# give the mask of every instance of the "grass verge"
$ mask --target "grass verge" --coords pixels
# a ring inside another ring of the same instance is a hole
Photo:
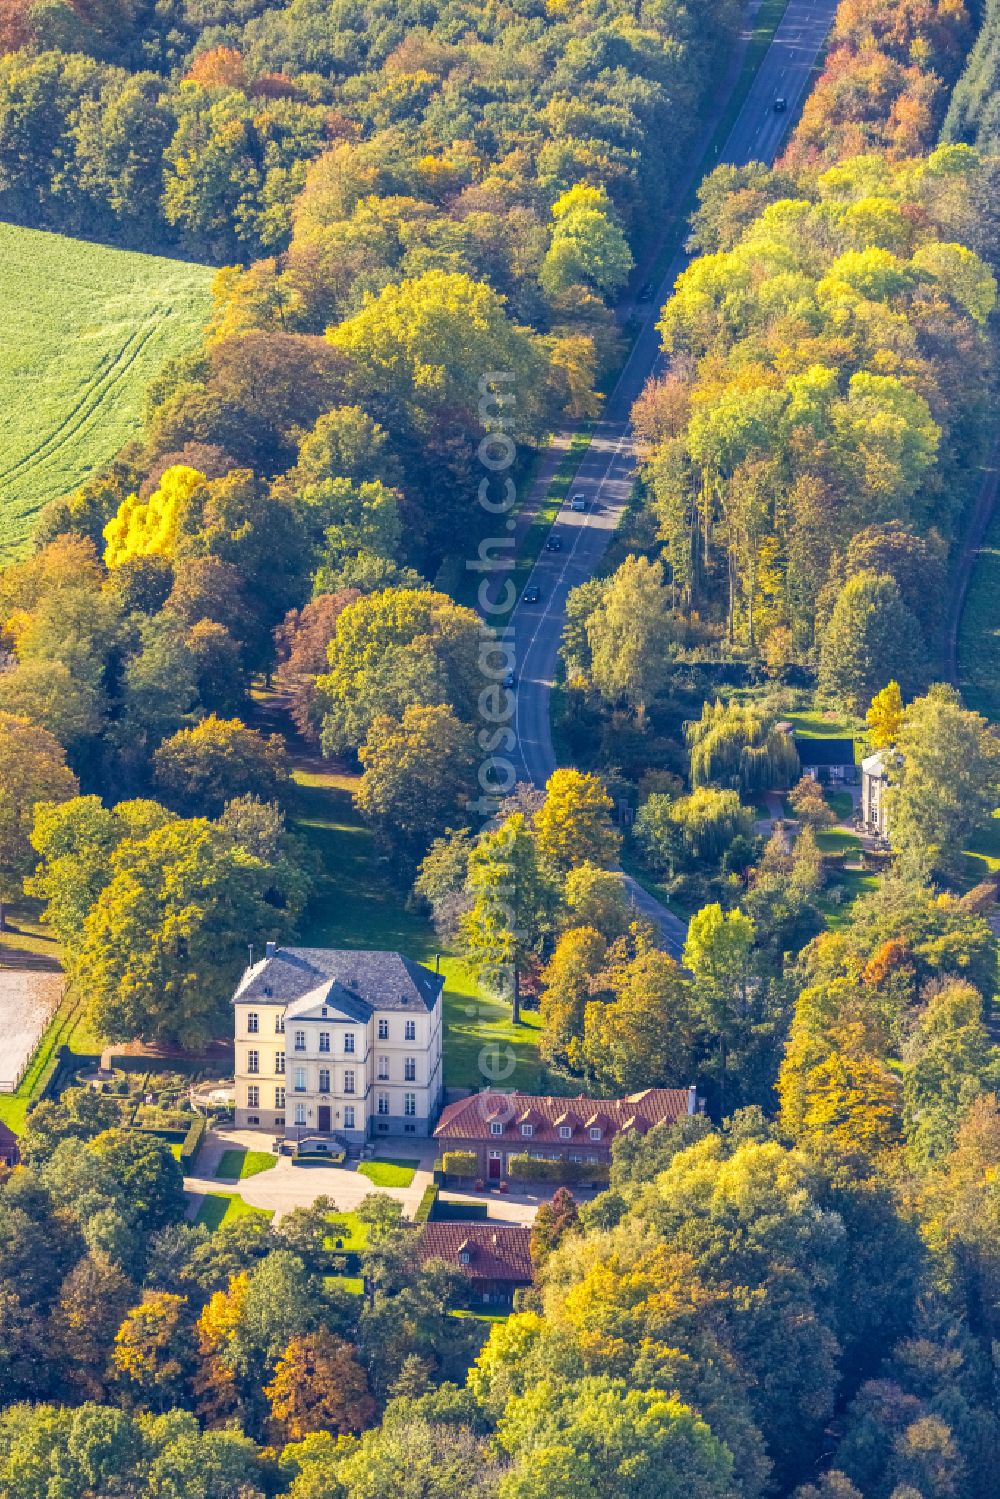
[[[360,1220],[356,1212],[343,1212],[331,1215],[329,1220],[331,1227],[330,1237],[326,1240],[326,1247],[346,1253],[358,1253],[366,1247],[368,1242],[369,1226]]]

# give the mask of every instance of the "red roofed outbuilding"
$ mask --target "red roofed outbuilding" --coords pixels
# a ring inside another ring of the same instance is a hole
[[[487,1222],[430,1222],[420,1230],[419,1253],[422,1262],[438,1258],[455,1267],[469,1280],[469,1301],[509,1304],[516,1289],[531,1284],[530,1227]]]
[[[445,1106],[434,1134],[442,1149],[476,1153],[482,1180],[500,1180],[507,1175],[509,1158],[514,1155],[533,1155],[547,1159],[563,1158],[577,1165],[609,1163],[612,1142],[617,1135],[628,1132],[643,1134],[657,1124],[674,1122],[700,1108],[695,1087],[680,1089],[648,1089],[621,1099],[564,1098],[484,1091]]]

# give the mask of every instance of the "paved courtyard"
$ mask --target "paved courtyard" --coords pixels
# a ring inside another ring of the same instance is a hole
[[[427,1186],[433,1182],[432,1168],[437,1151],[434,1142],[406,1139],[379,1145],[374,1159],[404,1159],[421,1161],[409,1187],[378,1187],[358,1171],[356,1161],[344,1165],[294,1165],[290,1157],[279,1157],[275,1167],[235,1183],[215,1179],[215,1170],[224,1150],[238,1147],[256,1150],[269,1149],[270,1137],[258,1131],[230,1129],[209,1132],[198,1158],[198,1176],[185,1178],[185,1190],[198,1196],[210,1192],[235,1192],[249,1205],[273,1212],[276,1220],[295,1207],[310,1205],[319,1195],[330,1196],[340,1211],[353,1211],[371,1192],[383,1192],[401,1203],[405,1217],[412,1217]],[[549,1200],[552,1191],[545,1189],[539,1192],[502,1194],[442,1192],[442,1199],[486,1204],[490,1221],[531,1225],[540,1202]],[[593,1196],[593,1192],[574,1188],[578,1200]]]
[[[40,1039],[61,1001],[64,983],[62,974],[33,970],[0,970],[0,1093],[14,1092]]]

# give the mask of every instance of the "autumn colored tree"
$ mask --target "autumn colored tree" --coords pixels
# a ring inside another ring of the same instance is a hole
[[[586,1006],[592,995],[595,979],[602,970],[607,952],[607,942],[602,934],[586,925],[571,928],[562,934],[541,976],[543,986],[540,1004],[542,1027],[540,1045],[545,1056],[551,1058],[564,1057],[579,1064],[579,1047],[582,1041]]]
[[[545,802],[534,817],[534,827],[540,854],[556,868],[566,872],[586,862],[605,868],[617,861],[620,845],[620,835],[612,824],[613,803],[598,776],[569,769],[557,769],[547,781]]]
[[[221,720],[212,714],[190,729],[182,730],[161,744],[154,756],[154,780],[178,810],[218,815],[228,801],[251,793],[266,801],[282,801],[289,793],[291,778],[285,749],[278,735],[264,736],[235,719]]]
[[[513,813],[494,830],[485,830],[470,854],[468,866],[468,889],[473,901],[471,907],[461,920],[461,933],[465,950],[486,983],[510,1003],[513,1022],[520,1020],[520,982],[530,959],[537,954],[551,921],[554,889],[536,851],[536,844],[523,814]]]
[[[826,800],[819,782],[812,777],[804,775],[791,790],[788,800],[796,817],[805,825],[817,829],[831,827],[837,820],[835,812]]]
[[[904,707],[899,683],[891,680],[872,700],[866,714],[869,739],[874,750],[882,750],[894,746],[904,722]]]
[[[23,718],[0,712],[0,930],[4,930],[4,905],[18,897],[34,863],[31,835],[36,807],[42,803],[67,801],[78,792],[77,778],[67,765],[64,750],[51,733]]]
[[[374,719],[358,755],[364,770],[355,800],[359,810],[390,846],[413,859],[425,852],[432,837],[458,817],[470,790],[475,755],[472,728],[460,722],[451,709],[443,705],[426,707],[409,705],[398,722],[384,715]]]
[[[320,726],[316,695],[316,680],[329,666],[328,650],[336,632],[337,619],[346,607],[360,596],[358,590],[348,587],[333,594],[319,594],[299,609],[291,609],[275,632],[276,653],[279,660],[274,680],[279,689],[288,695],[290,713],[297,729],[309,742],[318,745]]]
[[[278,1360],[273,1378],[264,1390],[271,1407],[271,1421],[276,1432],[285,1440],[299,1441],[312,1432],[335,1430],[341,1433],[358,1433],[372,1423],[376,1409],[364,1370],[354,1357],[351,1345],[324,1328],[291,1340]]]
[[[163,1412],[184,1404],[188,1398],[195,1360],[195,1337],[187,1297],[162,1290],[146,1291],[141,1301],[130,1309],[122,1320],[114,1339],[113,1367],[127,1403],[137,1408]]]

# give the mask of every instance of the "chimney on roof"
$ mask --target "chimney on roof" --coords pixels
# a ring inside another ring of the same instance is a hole
[[[697,1113],[697,1088],[696,1084],[690,1084],[688,1091],[688,1114],[692,1116]]]
[[[276,942],[267,940],[265,950],[265,958],[268,959],[274,958],[276,954]]]

